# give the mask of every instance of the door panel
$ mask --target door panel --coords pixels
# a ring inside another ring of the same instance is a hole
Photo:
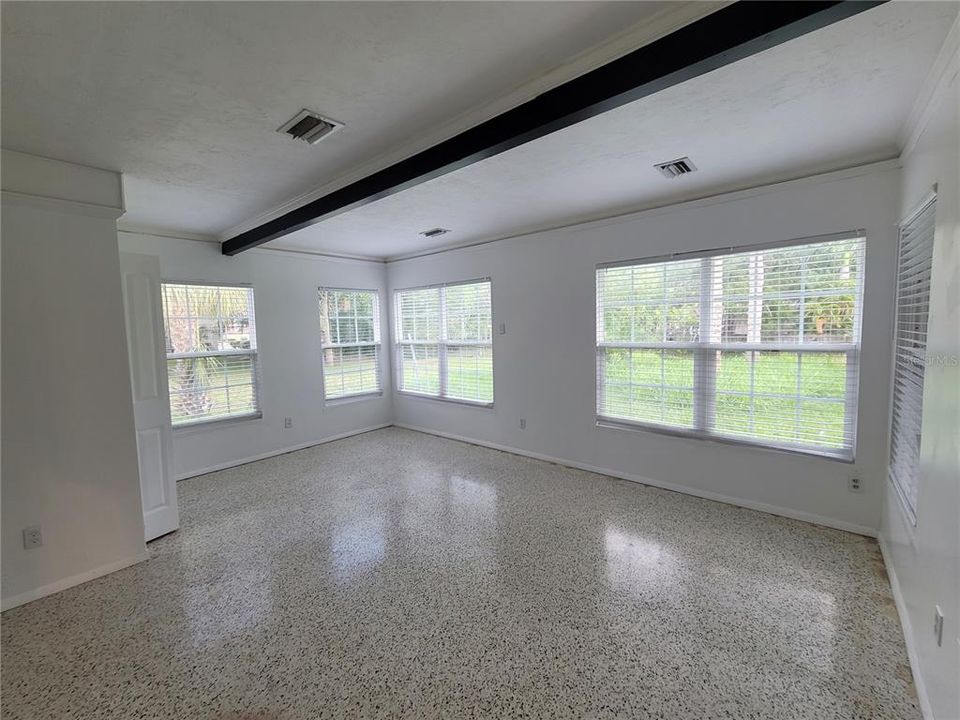
[[[176,530],[179,526],[176,486],[172,471],[172,433],[169,410],[161,297],[160,263],[157,257],[131,253],[121,253],[121,264],[138,453],[141,491],[146,541]]]
[[[167,503],[167,496],[165,479],[169,469],[166,465],[162,431],[155,428],[143,430],[137,430],[137,444],[140,462],[142,504],[144,514],[163,508]]]

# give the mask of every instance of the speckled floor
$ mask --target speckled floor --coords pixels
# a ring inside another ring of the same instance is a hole
[[[919,718],[900,629],[876,543],[857,536],[434,437],[391,428],[180,483],[182,530],[150,545],[151,561],[4,613],[2,620],[2,715],[4,720],[52,718],[463,718],[844,718]]]

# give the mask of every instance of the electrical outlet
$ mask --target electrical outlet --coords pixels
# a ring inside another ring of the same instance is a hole
[[[525,429],[526,427],[526,421],[524,418],[520,418],[519,423],[520,430],[521,429]]]
[[[292,417],[285,417],[284,420],[284,427],[285,429],[289,429],[293,427],[293,421]]]
[[[942,646],[943,626],[944,618],[940,606],[935,606],[934,629],[935,638],[938,646]]]
[[[506,334],[506,327],[505,323],[501,322],[499,325],[499,334],[503,335]]]
[[[31,549],[41,547],[43,543],[41,526],[31,526],[23,529],[23,543],[24,549]]]
[[[851,477],[848,481],[848,487],[849,491],[854,493],[858,493],[862,492],[862,485],[860,479],[856,477]]]

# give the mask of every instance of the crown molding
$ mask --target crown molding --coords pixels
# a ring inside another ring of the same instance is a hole
[[[253,248],[248,252],[256,253],[279,254],[291,256],[304,255],[317,258],[338,261],[356,262],[380,264],[384,264],[388,261],[382,257],[321,251],[319,250],[315,251],[297,248],[267,247],[259,246],[261,247]]]
[[[0,195],[4,203],[11,203],[23,206],[27,206],[94,217],[105,218],[115,220],[124,214],[124,210],[116,207],[91,203],[6,190],[1,190]]]
[[[702,196],[637,207],[625,211],[599,216],[586,216],[564,223],[533,228],[506,235],[438,247],[428,250],[386,257],[385,262],[389,264],[516,239],[547,232],[574,230],[581,231],[586,229],[627,222],[662,214],[737,201],[752,197],[817,183],[843,180],[881,172],[899,171],[901,164],[899,157],[892,158],[794,177],[774,179],[746,186],[720,189]]]
[[[909,114],[899,134],[898,139],[902,157],[910,153],[916,145],[936,107],[960,69],[960,13],[951,26],[937,57],[922,84]]]
[[[118,232],[129,234],[148,236],[160,238],[220,244],[218,238],[212,235],[189,233],[154,226],[125,223],[121,221],[118,225]]]

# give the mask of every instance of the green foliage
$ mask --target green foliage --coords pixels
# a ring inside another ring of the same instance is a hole
[[[447,361],[447,378],[446,397],[484,402],[492,402],[494,397],[492,356],[488,348],[471,348],[448,348]],[[440,390],[439,363],[437,356],[427,357],[419,352],[415,358],[412,353],[405,353],[402,362],[402,390],[437,395]]]
[[[828,447],[843,447],[846,374],[846,355],[842,353],[799,353],[777,352],[718,352],[716,371],[715,430],[722,434],[748,436]],[[618,417],[681,427],[693,427],[694,355],[692,351],[610,349],[603,352],[604,404]]]
[[[759,302],[760,314],[759,340],[763,342],[796,341],[802,332],[805,341],[848,342],[854,338],[855,302],[858,280],[862,271],[858,241],[845,241],[750,252],[709,259],[611,268],[598,271],[598,288],[603,306],[602,335],[604,341],[613,343],[670,341],[695,342],[700,339],[701,274],[708,273],[707,282],[719,288],[720,316],[720,334],[710,340],[743,341],[748,339],[749,310],[752,298]]]
[[[253,322],[252,292],[246,288],[165,284],[162,292],[167,354],[204,353],[252,349],[256,346]],[[254,360],[250,357],[203,356],[171,359],[167,362],[172,422],[178,424],[203,419],[211,419],[252,412],[257,408],[254,384]]]

